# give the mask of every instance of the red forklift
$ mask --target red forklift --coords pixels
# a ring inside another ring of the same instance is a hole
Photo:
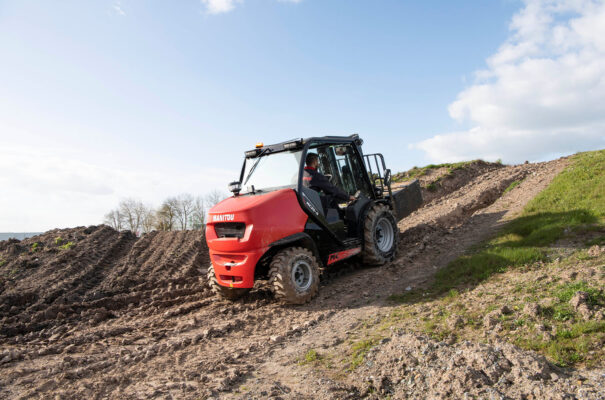
[[[391,171],[387,169],[382,154],[362,154],[362,138],[356,134],[349,136],[332,136],[298,139],[266,146],[261,143],[246,153],[239,180],[230,184],[228,189],[234,194],[209,210],[206,223],[206,236],[211,262],[208,272],[208,280],[212,290],[224,298],[234,300],[244,295],[253,287],[256,280],[267,280],[277,299],[290,304],[301,304],[309,301],[318,293],[320,274],[326,269],[343,260],[356,256],[368,264],[381,265],[393,260],[397,253],[399,232],[397,222],[418,208],[423,203],[418,181],[413,181],[396,192],[391,187]],[[354,196],[354,200],[337,204],[327,193],[311,189],[303,181],[305,162],[308,153],[315,153],[319,160],[318,170],[334,185]]]

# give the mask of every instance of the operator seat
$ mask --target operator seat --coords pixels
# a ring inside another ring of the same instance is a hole
[[[303,200],[308,202],[318,211],[321,216],[326,217],[325,209],[321,197],[318,192],[312,189],[305,186],[301,187],[302,192]]]
[[[328,208],[329,196],[323,195],[312,189],[303,186],[303,200],[308,200],[318,211],[322,217],[324,217],[329,224],[336,222],[342,219],[337,209],[329,207]]]

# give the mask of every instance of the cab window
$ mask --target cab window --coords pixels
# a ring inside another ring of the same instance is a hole
[[[327,145],[319,147],[315,149],[319,157],[319,172],[330,177],[333,184],[341,188],[349,194],[353,194],[359,190],[366,195],[370,195],[367,183],[364,178],[364,168],[352,145],[338,145]]]

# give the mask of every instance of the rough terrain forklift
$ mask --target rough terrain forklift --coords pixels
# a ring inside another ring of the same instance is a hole
[[[345,137],[333,136],[298,139],[266,146],[261,143],[246,153],[239,181],[230,183],[229,190],[234,194],[209,210],[206,223],[206,235],[211,261],[207,277],[213,290],[224,298],[235,300],[251,289],[257,279],[267,279],[275,297],[287,303],[300,304],[310,301],[318,292],[320,273],[334,264],[356,255],[368,264],[381,265],[396,257],[399,230],[396,223],[419,207],[422,201],[419,183],[414,181],[393,194],[391,186],[391,171],[387,169],[382,154],[362,154],[363,141],[357,134]],[[333,184],[354,196],[355,200],[340,204],[328,194],[316,191],[304,184],[303,175],[307,153],[315,153],[319,160],[319,171]]]

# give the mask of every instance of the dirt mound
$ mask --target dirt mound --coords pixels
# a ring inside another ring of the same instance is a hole
[[[390,395],[392,399],[499,398],[531,398],[566,399],[575,397],[578,383],[587,381],[586,374],[593,375],[588,383],[583,386],[582,394],[584,399],[602,399],[605,394],[605,376],[561,369],[549,363],[544,357],[522,350],[505,342],[490,344],[464,342],[453,345],[435,341],[425,337],[402,332],[394,333],[388,342],[373,349],[367,356],[363,367],[354,372],[360,382],[364,382],[362,390],[369,398],[383,398]]]
[[[476,177],[504,167],[502,164],[486,162],[482,160],[477,160],[467,163],[462,163],[458,166],[441,167],[425,169],[422,174],[412,177],[419,180],[421,187],[424,203],[429,203],[433,200],[442,197],[459,189],[467,184]],[[395,181],[398,178],[404,181],[411,179],[404,174],[394,176]],[[399,185],[395,182],[394,186],[395,190]]]
[[[3,262],[0,273],[3,278],[0,295],[0,316],[2,323],[0,334],[10,336],[41,330],[52,325],[65,323],[67,319],[91,314],[98,322],[113,315],[108,309],[115,310],[146,299],[145,292],[173,284],[198,282],[207,259],[207,248],[199,232],[190,231],[178,232],[152,232],[138,239],[129,231],[118,232],[107,226],[103,225],[51,231],[22,241],[12,240],[0,242],[0,258]]]

